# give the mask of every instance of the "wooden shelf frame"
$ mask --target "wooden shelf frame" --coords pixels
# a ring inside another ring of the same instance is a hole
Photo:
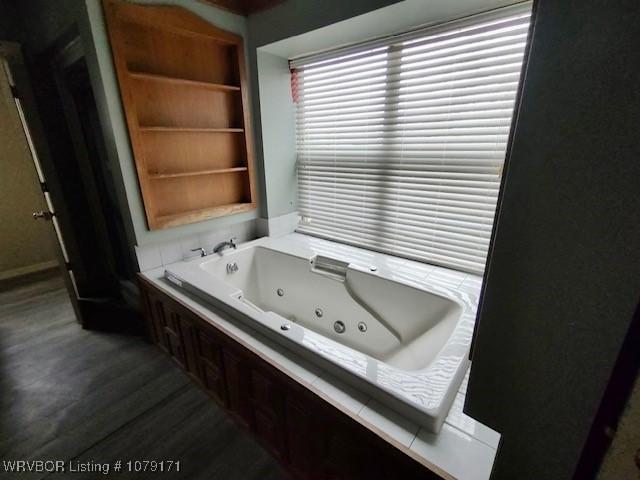
[[[194,176],[207,175],[214,175],[232,173],[239,173],[248,171],[247,167],[234,167],[232,168],[225,168],[204,170],[188,172],[160,173],[149,173],[149,177],[152,179],[161,179],[178,178]]]
[[[119,0],[103,0],[109,36],[149,230],[166,228],[255,209],[257,205],[252,134],[243,38],[239,35],[217,28],[184,8],[172,6],[142,5]]]
[[[184,132],[207,133],[242,133],[245,131],[244,128],[218,128],[196,127],[182,127],[160,126],[140,126],[139,129],[142,132]]]
[[[158,216],[158,221],[163,224],[165,228],[169,227],[182,225],[186,223],[191,223],[221,216],[247,212],[255,209],[255,205],[251,203],[238,203],[230,205],[217,206],[198,209],[172,214],[162,215]],[[185,217],[189,218],[188,222],[184,221]]]
[[[137,79],[168,83],[181,85],[189,87],[193,87],[206,88],[216,90],[234,92],[241,92],[241,87],[239,86],[231,85],[200,81],[181,78],[143,72],[129,70],[129,74],[132,78]]]

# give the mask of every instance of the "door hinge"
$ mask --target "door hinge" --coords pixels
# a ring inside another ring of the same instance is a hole
[[[42,192],[44,193],[48,193],[49,192],[48,187],[46,182],[41,182],[40,184]]]
[[[20,99],[20,97],[18,93],[17,89],[14,85],[10,85],[10,88],[12,96],[16,99]]]

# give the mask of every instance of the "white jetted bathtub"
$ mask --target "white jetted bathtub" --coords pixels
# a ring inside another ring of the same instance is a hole
[[[165,277],[170,281],[265,334],[385,404],[433,431],[439,431],[468,367],[468,357],[477,300],[444,284],[424,282],[420,273],[407,265],[415,263],[298,234],[293,234],[278,239],[262,238],[203,258],[176,263],[166,268]]]

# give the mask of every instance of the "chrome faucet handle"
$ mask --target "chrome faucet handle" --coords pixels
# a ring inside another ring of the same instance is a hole
[[[221,242],[214,247],[212,251],[213,253],[217,253],[221,255],[223,250],[228,247],[231,247],[235,249],[237,248],[236,242],[235,244],[236,238],[234,237],[230,239],[231,240]]]
[[[199,248],[191,249],[192,252],[196,252],[199,251],[201,257],[207,256],[207,252],[204,248],[200,247]]]

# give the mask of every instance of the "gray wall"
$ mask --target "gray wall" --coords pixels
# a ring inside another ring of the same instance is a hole
[[[288,82],[277,81],[284,73],[286,66],[286,60],[257,50],[261,46],[315,29],[398,2],[398,0],[355,0],[346,2],[339,0],[327,0],[320,2],[312,0],[288,0],[273,8],[248,17],[249,51],[248,57],[250,81],[253,98],[252,107],[254,128],[256,140],[256,159],[259,171],[265,172],[260,187],[260,196],[267,201],[262,201],[260,213],[264,218],[281,216],[296,210],[295,144],[286,144],[295,134],[289,117],[293,104],[287,89]],[[264,93],[266,83],[277,90],[275,96],[261,97],[258,76],[258,68],[263,68],[261,75]],[[261,112],[261,100],[267,108]],[[281,111],[284,118],[277,118]],[[276,98],[282,102],[280,107]]]
[[[276,217],[296,210],[294,106],[289,95],[286,60],[263,52],[258,53],[257,47],[333,24],[396,3],[398,0],[359,0],[348,2],[336,0],[317,2],[309,0],[289,0],[270,10],[251,16],[247,19],[193,0],[138,0],[139,3],[173,4],[182,6],[193,11],[216,26],[241,34],[247,39],[246,43],[254,124],[259,201],[259,211],[220,218],[185,226],[152,232],[147,229],[144,211],[114,69],[100,0],[63,0],[53,3],[46,0],[30,0],[20,3],[21,16],[29,19],[27,33],[29,51],[39,52],[73,24],[77,25],[81,34],[111,163],[119,167],[113,169],[114,181],[130,245],[143,245],[180,239],[195,234],[224,229],[257,217]],[[428,3],[423,13],[426,19],[433,11],[436,16],[445,14],[449,8],[447,2],[436,0]],[[491,5],[505,3],[504,0],[474,0],[457,9],[477,9],[477,4]],[[366,25],[370,32],[361,35],[372,35],[371,31],[383,32],[387,23],[377,18]],[[269,94],[263,96],[264,112],[260,111],[260,88]],[[422,12],[419,0],[411,0],[412,8]],[[262,68],[261,75],[262,87],[258,87],[258,66]]]
[[[640,273],[640,92],[637,73],[640,68],[640,4],[634,1],[611,3],[605,8],[596,0],[563,1],[540,0],[520,111],[518,115],[486,280],[467,398],[468,413],[504,434],[492,479],[570,479],[639,298]]]
[[[462,2],[451,2],[447,0],[361,1],[329,1],[289,0],[272,9],[249,17],[250,58],[252,90],[254,94],[254,120],[257,142],[257,154],[260,170],[264,172],[262,216],[272,218],[295,211],[297,200],[296,186],[295,107],[291,99],[287,58],[404,31],[421,25],[444,21],[512,3],[514,0],[466,0]]]
[[[7,0],[0,0],[0,40],[11,41],[17,41],[22,37],[21,32],[23,27],[14,4]]]
[[[227,228],[232,225],[255,218],[261,213],[263,217],[285,214],[295,209],[295,171],[292,167],[295,159],[288,158],[285,164],[276,161],[269,164],[268,173],[263,166],[261,127],[258,104],[257,59],[254,40],[261,44],[299,33],[359,14],[394,2],[384,1],[333,2],[332,8],[318,2],[290,0],[273,11],[268,11],[248,19],[194,0],[143,0],[139,3],[176,4],[191,10],[216,26],[238,33],[247,38],[249,25],[253,25],[255,31],[251,41],[246,41],[248,65],[253,100],[259,187],[260,210],[165,230],[150,232],[147,227],[132,156],[100,0],[59,0],[54,3],[47,0],[29,0],[19,4],[19,14],[28,20],[25,31],[26,49],[32,53],[39,53],[73,25],[77,25],[81,35],[103,127],[109,158],[120,167],[113,170],[121,210],[125,221],[130,244],[142,245],[180,239],[194,234]],[[280,155],[286,147],[267,136],[267,151],[272,153],[271,158],[285,158]],[[269,177],[275,187],[270,193],[272,207],[268,213],[265,183],[265,174]],[[290,128],[291,122],[287,121],[280,130]],[[272,118],[274,127],[278,128],[277,118]],[[292,130],[287,137],[293,140]]]
[[[27,52],[39,53],[73,25],[78,25],[100,114],[110,161],[120,167],[113,170],[116,188],[130,243],[140,245],[178,239],[192,234],[225,228],[258,217],[258,212],[251,212],[164,230],[151,231],[147,229],[145,216],[123,112],[100,0],[30,0],[19,3],[19,14],[27,19],[25,36]],[[178,5],[187,8],[218,27],[247,36],[247,22],[245,18],[194,0],[141,0],[137,3]]]
[[[267,217],[277,217],[296,210],[297,200],[295,114],[295,105],[292,100],[290,85],[290,73],[287,59],[267,53],[257,51],[257,65],[259,80],[259,92],[261,100],[261,116],[259,124],[261,128],[261,141],[263,160],[263,171],[265,186],[263,202],[266,206]]]
[[[253,47],[259,47],[289,37],[303,33],[380,8],[396,3],[400,0],[325,0],[321,1],[309,0],[287,0],[273,8],[249,17],[248,23],[250,34],[250,40]]]
[[[24,30],[23,36],[25,48],[32,53],[39,53],[75,22],[78,15],[81,11],[82,0],[57,0],[53,3],[49,0],[22,0],[14,3],[16,12],[16,17],[21,23]]]
[[[601,469],[598,474],[597,480],[640,479],[640,470],[634,461],[640,450],[640,375],[636,379],[634,387],[621,418],[610,448],[603,462]]]

